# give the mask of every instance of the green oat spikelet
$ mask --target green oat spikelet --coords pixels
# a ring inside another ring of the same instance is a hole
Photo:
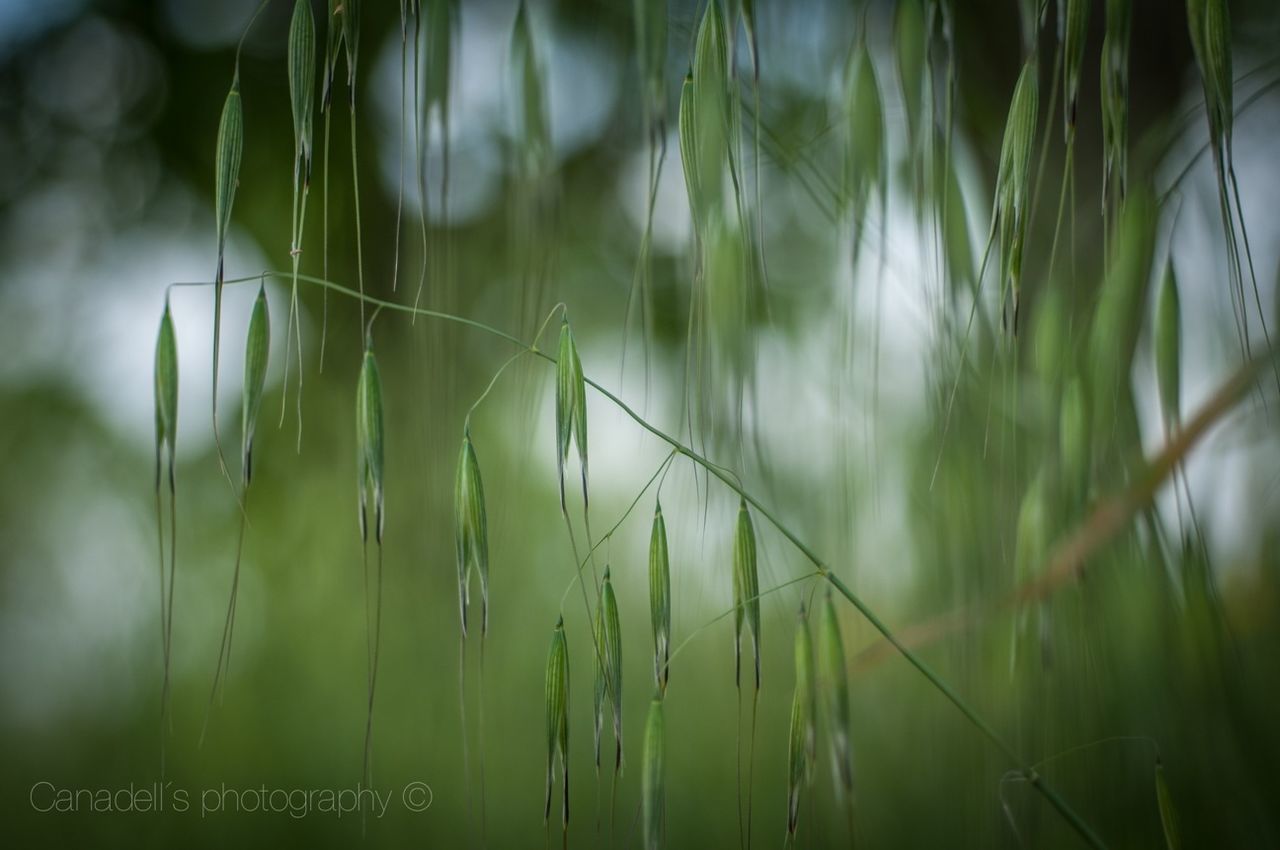
[[[754,527],[745,499],[741,499],[736,525],[733,550],[733,598],[735,609],[735,684],[740,687],[741,656],[744,622],[750,631],[753,652],[756,690],[760,689],[760,607],[756,540]]]
[[[153,375],[155,430],[155,482],[156,516],[159,556],[162,641],[163,681],[161,695],[161,727],[163,732],[169,702],[170,656],[172,624],[173,583],[176,572],[176,503],[175,459],[178,406],[178,365],[176,337],[167,293],[157,335]],[[167,454],[167,474],[170,508],[170,542],[168,579],[166,579],[162,493],[163,467]],[[164,772],[164,741],[162,737],[161,752],[161,772]]]
[[[1004,134],[997,176],[995,200],[995,221],[998,227],[1001,264],[1001,297],[1002,311],[1007,287],[1012,297],[1012,333],[1017,333],[1024,247],[1028,230],[1032,189],[1031,162],[1037,127],[1039,73],[1037,60],[1034,55],[1024,65],[1015,86]]]
[[[886,190],[886,147],[883,103],[872,59],[864,37],[859,37],[848,64],[846,88],[846,141],[844,161],[844,188],[842,200],[853,221],[852,263],[856,268],[872,192],[876,190],[883,194]]]
[[[564,480],[564,466],[567,461],[571,442],[575,444],[580,464],[584,509],[588,502],[588,464],[585,378],[572,331],[567,318],[562,320],[557,359],[556,408],[557,448],[557,463],[562,513],[566,510],[566,502]]]
[[[656,695],[649,705],[646,723],[643,756],[642,783],[642,810],[644,847],[648,850],[660,850],[665,844],[666,823],[665,766],[665,729],[662,698]]]
[[[929,36],[927,31],[924,11],[919,0],[901,0],[896,5],[893,26],[894,30],[895,56],[906,118],[908,145],[911,161],[921,152],[924,116],[927,44]],[[859,41],[865,41],[865,33],[859,36]]]
[[[175,449],[178,407],[178,364],[175,332],[168,296],[165,303],[157,334],[154,363],[154,395],[156,455],[156,489],[160,489],[162,477],[161,470],[162,456],[166,450],[168,455],[170,488],[173,488],[173,466]]]
[[[1155,363],[1162,416],[1166,430],[1174,429],[1179,421],[1180,399],[1180,302],[1175,271],[1171,260],[1166,270],[1158,298],[1155,326]]]
[[[360,527],[362,540],[368,540],[368,509],[371,502],[374,512],[375,541],[381,544],[384,524],[384,425],[381,381],[371,339],[367,339],[356,394],[357,459]]]
[[[691,70],[686,76],[682,84],[678,115],[679,148],[692,217],[695,236],[701,233],[706,210],[710,204],[707,193],[703,189],[698,160],[699,154],[697,126],[697,112],[694,96],[694,82]]]
[[[568,709],[569,675],[567,645],[561,616],[557,622],[552,637],[547,662],[545,688],[547,765],[546,776],[546,798],[544,814],[544,826],[549,820],[551,810],[554,770],[557,756],[561,767],[563,794],[562,825],[566,828],[569,820],[569,790]]]
[[[853,778],[852,745],[849,732],[850,710],[848,675],[838,617],[829,588],[824,596],[818,624],[818,640],[816,652],[817,672],[817,691],[823,707],[838,795],[852,806]]]
[[[811,785],[816,757],[816,707],[813,650],[806,611],[802,603],[799,611],[794,648],[795,682],[790,723],[788,758],[789,771],[788,810],[787,830],[790,841],[794,842],[798,823],[802,788]]]
[[[1080,81],[1088,32],[1088,22],[1091,0],[1058,0],[1059,13],[1062,17],[1061,23],[1064,78],[1064,138],[1070,138],[1076,126]]]
[[[551,171],[552,143],[544,77],[544,67],[536,47],[530,15],[527,3],[521,0],[518,7],[511,40],[512,67],[516,75],[516,89],[519,93],[521,107],[519,128],[521,147],[520,166],[525,179],[537,180]]]
[[[461,629],[464,639],[467,633],[467,615],[470,599],[470,579],[473,569],[479,576],[482,611],[481,636],[487,633],[489,551],[487,533],[487,517],[483,486],[477,457],[468,429],[464,429],[455,481],[455,537]]]
[[[342,12],[342,42],[345,48],[348,71],[348,86],[350,94],[350,103],[354,107],[356,93],[356,74],[357,70],[360,30],[360,0],[340,0],[338,6]]]
[[[669,675],[669,661],[671,637],[671,597],[669,553],[665,523],[660,503],[656,501],[650,538],[649,557],[649,584],[650,606],[654,645],[654,669],[656,685],[660,693],[665,693]]]
[[[295,156],[303,162],[308,181],[310,175],[313,150],[313,131],[316,41],[315,22],[309,0],[296,0],[290,26],[288,41],[288,73],[291,109],[295,144]]]
[[[217,243],[217,263],[215,279],[215,306],[214,310],[212,395],[213,429],[221,466],[225,474],[226,467],[219,436],[217,418],[217,397],[220,349],[220,326],[226,237],[229,229],[233,204],[238,183],[243,147],[243,116],[237,69],[221,114],[216,146],[215,169],[215,219]]]
[[[594,703],[594,722],[595,764],[598,775],[600,765],[601,741],[605,704],[610,706],[616,749],[614,768],[615,774],[621,770],[623,751],[622,724],[622,643],[617,599],[611,581],[610,568],[606,565],[604,572],[600,601],[596,611],[597,617],[595,633],[599,645],[595,654],[596,668]]]
[[[1106,0],[1104,37],[1101,57],[1100,90],[1104,159],[1102,199],[1104,218],[1109,207],[1122,208],[1127,195],[1128,172],[1129,62],[1131,22],[1132,17],[1131,0]]]
[[[264,393],[270,346],[270,322],[265,287],[261,286],[252,310],[246,342],[242,396],[242,475],[243,485],[246,489],[251,482],[253,467],[253,446],[257,419]]]
[[[666,98],[665,73],[668,23],[667,0],[635,0],[633,4],[637,54],[645,108],[652,133],[661,135],[665,124]]]

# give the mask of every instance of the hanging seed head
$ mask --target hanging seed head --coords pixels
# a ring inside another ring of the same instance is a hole
[[[878,186],[884,177],[882,166],[885,155],[885,130],[882,99],[873,63],[865,41],[860,39],[852,54],[848,69],[846,86],[847,126],[847,141],[845,155],[845,189],[843,200],[851,206],[855,220],[860,220],[864,214],[872,188]]]
[[[710,204],[705,195],[699,173],[698,155],[697,112],[695,104],[693,75],[691,71],[686,76],[682,85],[679,105],[678,126],[680,154],[695,234],[701,234],[706,210]]]
[[[830,743],[833,766],[839,793],[850,798],[853,791],[852,753],[849,732],[850,705],[848,687],[848,677],[840,626],[829,587],[824,596],[818,625],[817,666],[817,690],[822,703]]]
[[[424,75],[424,112],[429,112],[432,106],[438,106],[443,110],[448,102],[451,82],[453,41],[456,25],[455,0],[428,0],[427,36]]]
[[[1031,162],[1037,124],[1039,74],[1037,58],[1033,54],[1024,65],[1016,84],[1005,129],[996,184],[996,203],[1000,237],[1002,286],[1009,285],[1013,298],[1013,330],[1016,334],[1023,251],[1027,232],[1031,192]]]
[[[816,702],[813,663],[813,651],[806,612],[802,603],[799,613],[795,641],[795,684],[790,725],[789,748],[788,834],[794,839],[798,823],[800,798],[802,787],[811,785],[816,754]]]
[[[1179,419],[1180,395],[1180,306],[1177,282],[1172,262],[1170,261],[1165,274],[1158,299],[1155,332],[1155,355],[1158,386],[1161,406],[1166,426],[1173,427]]]
[[[1091,461],[1090,424],[1087,398],[1082,380],[1077,376],[1067,381],[1062,393],[1059,427],[1061,477],[1067,502],[1074,511],[1083,504],[1088,494]]]
[[[251,315],[246,343],[242,400],[242,471],[244,486],[248,486],[252,478],[252,454],[257,418],[264,392],[270,345],[270,327],[268,306],[264,286],[260,287]]]
[[[703,234],[707,231],[709,216],[722,210],[724,170],[729,166],[732,147],[730,143],[732,88],[727,48],[728,41],[721,4],[708,3],[698,28],[698,39],[695,43],[691,86],[686,88],[690,95],[690,115],[692,170],[696,181],[690,184],[690,203],[695,232]],[[681,156],[685,155],[684,130],[681,126]],[[690,165],[685,165],[685,175],[689,175]]]
[[[667,31],[668,17],[666,0],[634,0],[633,6],[639,68],[645,106],[658,134],[665,122],[666,98],[665,70],[667,47]]]
[[[155,352],[154,375],[154,391],[156,454],[156,485],[159,489],[161,476],[160,467],[162,451],[167,448],[171,473],[175,449],[178,405],[178,365],[175,333],[167,295],[158,330]]]
[[[743,638],[744,622],[750,630],[755,672],[755,687],[759,691],[760,683],[760,607],[756,543],[754,527],[745,500],[740,499],[733,551],[733,592],[735,611],[735,682],[740,688],[741,651]]]
[[[557,360],[556,411],[557,429],[557,458],[562,512],[566,509],[564,478],[564,465],[567,461],[571,439],[576,444],[581,473],[584,509],[588,500],[588,465],[585,379],[572,331],[567,318],[562,321]]]
[[[903,0],[897,3],[894,24],[895,56],[897,60],[898,73],[907,120],[908,144],[914,152],[919,137],[924,99],[924,88],[928,34],[920,0]]]
[[[238,181],[243,147],[243,114],[237,74],[225,101],[221,115],[218,133],[215,166],[216,173],[215,192],[215,215],[218,250],[218,279],[222,279],[222,258]]]
[[[296,0],[290,26],[288,44],[288,76],[295,145],[295,157],[302,160],[309,175],[312,150],[316,39],[314,18],[309,0]]]
[[[1127,152],[1129,100],[1128,74],[1131,19],[1131,0],[1106,0],[1105,30],[1101,62],[1100,87],[1104,150],[1104,181],[1102,198],[1104,213],[1115,188],[1116,200],[1123,205],[1127,192]]]
[[[669,555],[666,530],[660,502],[656,502],[649,547],[649,588],[651,617],[654,642],[654,668],[656,684],[661,694],[665,692],[669,674],[668,666],[671,635],[671,599]]]
[[[1222,156],[1222,145],[1230,149],[1233,121],[1233,110],[1231,30],[1229,10],[1226,0],[1187,0],[1188,23],[1193,47],[1202,76],[1211,140],[1216,160]]]
[[[659,850],[665,844],[666,811],[665,806],[665,737],[662,699],[656,695],[649,707],[646,723],[643,756],[642,785],[642,800],[644,843],[646,850]]]
[[[329,110],[338,61],[342,49],[343,25],[341,17],[344,7],[343,0],[327,0],[326,31],[326,50],[322,75],[321,105],[323,110]]]
[[[600,745],[605,703],[610,706],[616,745],[615,772],[622,768],[622,648],[617,599],[611,581],[609,566],[605,566],[600,602],[597,611],[596,636],[598,640],[596,659],[595,702],[595,758],[597,773],[600,766]]]
[[[731,370],[743,369],[749,360],[750,322],[751,304],[748,273],[744,266],[744,259],[748,254],[742,230],[737,220],[729,218],[721,208],[712,211],[706,224],[702,254],[706,311],[716,351]]]
[[[513,88],[520,98],[520,143],[521,149],[520,166],[522,175],[528,179],[535,179],[550,171],[552,146],[549,115],[546,103],[543,69],[535,42],[530,14],[526,3],[522,0],[518,6],[510,47],[511,65],[515,78]]]
[[[567,645],[561,616],[554,629],[547,661],[545,691],[547,756],[546,795],[544,824],[550,819],[554,766],[558,756],[560,761],[564,796],[562,822],[567,826],[569,815],[568,760],[568,700],[569,678]]]
[[[356,77],[360,31],[360,0],[340,0],[342,12],[342,40],[345,47],[348,70],[348,85],[351,105],[354,107],[356,96]]]
[[[1088,19],[1091,0],[1057,0],[1062,17],[1062,31],[1065,90],[1064,109],[1064,138],[1069,138],[1076,125],[1080,80],[1088,31]]]
[[[487,633],[488,565],[487,518],[483,486],[477,457],[468,431],[464,431],[455,480],[454,506],[455,510],[455,544],[457,563],[461,629],[464,637],[467,633],[467,612],[469,605],[470,574],[473,569],[479,574],[482,610],[482,636]]]
[[[362,539],[368,539],[367,500],[372,499],[374,509],[376,542],[381,543],[384,523],[383,493],[384,437],[382,391],[379,372],[371,343],[367,341],[357,388],[356,417],[358,456],[357,460],[360,519]]]

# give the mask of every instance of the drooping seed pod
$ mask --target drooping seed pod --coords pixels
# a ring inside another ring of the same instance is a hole
[[[886,149],[883,104],[871,54],[864,39],[859,39],[849,62],[846,85],[846,130],[844,164],[844,188],[841,199],[853,222],[853,261],[856,266],[872,190],[883,190],[886,177]]]
[[[543,64],[535,41],[532,23],[527,4],[522,0],[518,6],[511,39],[510,64],[514,76],[512,90],[519,93],[519,153],[518,164],[521,176],[528,180],[536,180],[551,171],[552,155],[552,143],[549,110],[547,106]]]
[[[1129,94],[1129,64],[1131,21],[1131,0],[1106,0],[1104,37],[1101,56],[1100,91],[1104,157],[1103,204],[1104,215],[1109,203],[1122,206],[1127,196],[1127,186]]]
[[[384,431],[381,381],[370,339],[366,344],[357,390],[356,410],[359,511],[362,540],[368,540],[368,506],[372,500],[376,543],[381,543],[384,524]]]
[[[326,0],[326,49],[322,75],[321,107],[325,112],[330,108],[339,57],[342,51],[343,27],[342,15],[344,6],[343,0]]]
[[[175,329],[167,296],[158,331],[155,351],[154,374],[155,440],[156,444],[156,489],[160,488],[162,476],[161,471],[162,455],[167,449],[170,471],[170,487],[173,487],[172,474],[175,449],[178,407],[178,366]]]
[[[642,802],[644,845],[647,850],[660,850],[665,843],[666,822],[665,793],[665,735],[662,698],[656,695],[649,707],[646,723],[643,757],[642,784]]]
[[[740,674],[744,624],[749,628],[753,654],[756,691],[760,686],[760,607],[756,540],[754,528],[745,499],[740,499],[733,549],[733,595],[735,610],[735,684],[740,687]]]
[[[425,116],[433,107],[439,108],[443,114],[447,112],[451,88],[453,45],[457,23],[456,0],[425,0],[427,7],[427,39],[424,66],[423,111]]]
[[[270,346],[270,326],[268,306],[264,286],[260,287],[251,315],[246,343],[242,392],[242,472],[244,487],[248,486],[252,478],[253,464],[253,446],[257,419],[264,393]]]
[[[853,775],[852,748],[849,730],[850,710],[847,669],[839,623],[830,588],[824,596],[818,625],[817,666],[817,691],[822,704],[838,792],[844,799],[851,799],[853,792]]]
[[[296,0],[291,20],[288,43],[288,76],[295,145],[295,158],[301,159],[304,166],[304,173],[309,176],[311,168],[315,90],[315,64],[316,42],[315,23],[310,0]]]
[[[1155,361],[1160,402],[1166,428],[1171,429],[1177,426],[1180,414],[1180,305],[1177,281],[1171,260],[1165,274],[1158,300],[1155,327]]]
[[[720,3],[707,3],[698,28],[690,77],[683,93],[681,107],[681,154],[684,164],[694,229],[700,239],[705,239],[712,217],[723,212],[724,189],[723,184],[725,171],[733,166],[732,120],[734,92],[728,59],[728,35]]]
[[[806,612],[802,603],[799,613],[795,641],[795,685],[790,723],[788,762],[789,767],[788,818],[788,834],[794,839],[798,823],[802,788],[811,785],[816,754],[816,708],[813,651]]]
[[[341,0],[340,5],[342,12],[342,40],[345,47],[348,66],[348,85],[350,93],[350,102],[354,108],[356,93],[356,78],[360,32],[360,0]]]
[[[455,510],[455,544],[457,564],[461,629],[464,637],[467,633],[467,614],[470,597],[470,576],[473,568],[479,576],[482,610],[481,636],[487,633],[488,563],[487,517],[483,486],[477,457],[468,431],[464,431],[455,480],[454,506]]]
[[[1002,293],[1007,286],[1012,295],[1012,333],[1017,331],[1024,245],[1028,230],[1031,198],[1031,162],[1037,127],[1039,74],[1037,61],[1034,53],[1024,65],[1015,87],[1004,134],[996,184],[996,218],[999,229],[1001,268],[1000,282]]]
[[[544,815],[544,825],[549,819],[551,810],[554,769],[558,757],[561,768],[563,795],[562,823],[567,827],[569,816],[569,787],[568,710],[569,674],[567,645],[561,616],[554,629],[547,661],[545,689],[547,766],[546,771],[546,797]]]
[[[215,222],[217,239],[218,281],[222,280],[223,258],[226,239],[239,178],[243,147],[243,111],[237,73],[225,100],[220,119],[217,141],[215,163]]]
[[[667,32],[668,16],[666,0],[635,0],[633,5],[637,55],[645,109],[654,126],[654,131],[660,133],[665,123],[666,98],[665,72],[667,48]]]
[[[697,114],[695,106],[693,77],[691,70],[682,82],[678,114],[678,129],[680,154],[695,235],[700,235],[704,226],[705,212],[710,203],[703,189],[699,172],[698,153]]]
[[[598,643],[596,654],[596,671],[594,708],[595,758],[597,773],[600,767],[601,736],[606,702],[610,706],[614,735],[616,744],[615,773],[621,769],[623,749],[622,730],[622,647],[618,606],[610,575],[610,568],[605,566],[600,602],[597,608],[596,636]]]
[[[215,220],[217,243],[217,263],[215,279],[215,297],[213,343],[212,408],[214,412],[214,431],[217,438],[217,397],[220,351],[220,328],[225,246],[239,174],[243,147],[243,115],[237,72],[223,106],[218,131],[215,162]]]
[[[671,598],[669,554],[665,524],[660,503],[656,501],[649,548],[649,589],[651,616],[654,644],[654,667],[656,686],[664,694],[669,676],[669,659],[671,635]]]
[[[1057,0],[1062,17],[1062,48],[1064,75],[1064,138],[1070,138],[1076,124],[1079,90],[1088,30],[1089,8],[1093,0]]]
[[[576,444],[581,473],[584,511],[588,501],[588,464],[585,380],[574,337],[567,318],[561,324],[557,361],[556,409],[557,437],[557,459],[562,512],[566,509],[564,478],[564,465],[567,461],[571,441]]]
[[[925,91],[927,42],[929,37],[920,0],[904,0],[896,4],[893,23],[894,52],[906,118],[908,146],[914,157],[921,137]]]

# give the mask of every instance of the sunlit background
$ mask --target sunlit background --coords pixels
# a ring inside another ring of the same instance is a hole
[[[492,602],[482,670],[474,629],[461,701],[452,482],[464,415],[515,346],[478,330],[384,310],[373,323],[387,413],[387,513],[381,657],[373,729],[373,786],[397,796],[383,816],[198,811],[202,789],[348,789],[361,781],[367,687],[365,603],[356,497],[354,393],[363,337],[357,300],[302,284],[302,433],[296,414],[297,360],[283,396],[288,278],[268,278],[272,358],[258,436],[231,661],[223,695],[208,708],[242,515],[217,462],[210,411],[213,289],[172,289],[180,371],[171,721],[160,730],[162,656],[154,471],[153,355],[167,285],[214,276],[214,142],[238,44],[259,0],[0,0],[0,739],[0,804],[13,846],[186,846],[269,845],[542,846],[545,756],[543,677],[551,630],[562,613],[570,647],[571,846],[639,846],[642,728],[653,685],[646,558],[659,470],[671,449],[599,394],[589,393],[591,522],[598,568],[610,565],[622,612],[626,764],[612,804],[608,763],[597,778],[592,758],[593,651],[556,480],[554,368],[529,356],[505,371],[471,420],[488,498]],[[1041,411],[1058,397],[1022,356],[1021,406],[988,388],[1009,380],[1006,361],[980,347],[944,428],[970,294],[947,292],[933,219],[914,205],[891,3],[870,3],[867,34],[885,100],[889,176],[886,215],[873,208],[857,270],[850,270],[851,231],[832,217],[844,65],[859,20],[850,2],[758,0],[762,146],[744,122],[744,180],[761,202],[768,305],[752,312],[744,407],[735,408],[732,373],[710,370],[698,423],[685,404],[694,244],[675,113],[702,3],[672,0],[667,44],[666,157],[654,198],[650,315],[627,312],[646,215],[649,163],[629,1],[529,3],[545,76],[553,171],[548,206],[522,216],[510,54],[515,2],[464,0],[454,38],[448,130],[414,110],[412,20],[406,77],[398,4],[364,3],[357,122],[364,288],[389,301],[448,310],[529,340],[553,303],[567,304],[587,373],[652,423],[727,467],[895,629],[1002,598],[1012,589],[1018,504],[1055,438]],[[1277,701],[1280,696],[1280,401],[1269,373],[1189,456],[1184,472],[1199,534],[1173,484],[1056,596],[1029,660],[1010,661],[1014,617],[1002,608],[920,647],[925,658],[1114,846],[1162,846],[1153,769],[1162,761],[1187,847],[1280,844]],[[750,693],[734,690],[730,568],[737,495],[681,458],[659,482],[672,553],[675,656],[666,701],[669,846],[734,846],[750,792],[753,841],[771,847],[784,839],[795,610],[825,592],[809,578],[764,596],[763,683],[753,740]],[[1073,846],[1078,839],[953,706],[842,603],[845,652],[850,657],[857,831],[861,846]],[[1133,181],[1161,195],[1152,280],[1172,261],[1182,289],[1182,410],[1189,418],[1240,362],[1200,86],[1181,3],[1135,2],[1131,68]],[[292,2],[271,0],[245,39],[240,64],[246,149],[226,255],[228,279],[289,270],[293,146],[285,56]],[[1055,302],[1078,349],[1096,297],[1104,262],[1097,65],[1104,13],[1094,2],[1085,64],[1071,232],[1062,232],[1052,303],[1046,271],[1063,166],[1059,105],[1048,114],[1049,61],[1043,60],[1041,107],[1052,137],[1028,252],[1023,339],[1034,340],[1040,308]],[[1235,160],[1261,303],[1248,305],[1259,352],[1263,316],[1278,316],[1280,17],[1272,1],[1234,2]],[[1020,61],[1015,0],[957,3],[956,170],[974,267],[986,241],[1001,132]],[[321,118],[301,271],[358,287],[348,110],[340,84],[331,128],[327,250],[322,241]],[[218,417],[230,457],[238,457],[243,346],[256,282],[226,288]],[[45,790],[138,788],[162,781],[190,792],[192,812],[43,812]],[[800,844],[843,847],[850,841],[822,741],[815,782],[802,807]],[[1164,443],[1146,318],[1131,372],[1142,447],[1151,454]],[[799,579],[814,568],[760,515],[761,590]],[[409,812],[398,795],[412,781],[431,787],[427,811]],[[1095,482],[1099,499],[1125,483],[1114,468]],[[739,66],[749,99],[750,62],[741,44]]]

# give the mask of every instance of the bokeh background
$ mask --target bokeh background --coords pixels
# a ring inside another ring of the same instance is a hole
[[[491,335],[383,312],[374,327],[389,417],[384,609],[372,781],[384,793],[424,781],[434,796],[425,813],[393,802],[384,818],[256,812],[40,813],[40,789],[139,788],[160,781],[161,654],[153,474],[152,355],[168,283],[209,281],[214,270],[213,147],[236,47],[257,0],[0,0],[0,804],[10,846],[541,846],[544,760],[543,671],[552,625],[563,612],[571,653],[572,846],[637,846],[642,723],[652,688],[646,566],[652,487],[596,555],[612,567],[624,629],[625,765],[611,822],[608,770],[598,785],[591,760],[591,648],[556,488],[551,367],[529,359],[506,371],[472,422],[488,499],[492,555],[491,623],[481,685],[476,642],[469,646],[461,710],[451,483],[464,414],[514,348]],[[934,315],[947,308],[931,239],[912,206],[889,3],[871,3],[867,31],[885,97],[890,156],[889,206],[855,275],[848,270],[848,238],[808,187],[837,174],[838,87],[857,18],[846,2],[759,0],[762,112],[771,139],[759,162],[770,306],[754,317],[746,439],[732,404],[715,401],[695,438],[819,551],[892,626],[905,626],[1009,591],[1018,501],[1050,439],[1039,418],[996,408],[994,432],[1023,434],[1012,452],[991,449],[988,396],[962,391],[936,484],[942,415],[937,395],[956,375]],[[1112,845],[1161,845],[1153,766],[1159,752],[1188,846],[1274,846],[1280,839],[1276,698],[1280,696],[1280,435],[1275,391],[1264,382],[1190,456],[1187,479],[1203,533],[1183,552],[1185,522],[1166,486],[1151,522],[1099,551],[1085,579],[1057,593],[1041,651],[1013,671],[1006,613],[923,648],[924,656],[1041,771]],[[672,0],[667,51],[669,153],[656,196],[650,329],[624,319],[644,222],[648,159],[628,2],[531,3],[545,73],[555,187],[531,230],[514,173],[510,49],[514,2],[461,2],[453,65],[448,209],[417,194],[412,91],[401,91],[401,17],[397,3],[364,3],[358,123],[365,287],[381,298],[411,303],[424,265],[420,221],[428,222],[427,302],[530,338],[523,293],[568,304],[587,372],[664,430],[681,434],[693,240],[673,118],[700,4]],[[282,398],[287,280],[267,282],[274,328],[229,676],[199,747],[241,518],[216,460],[209,412],[212,291],[204,286],[172,290],[181,372],[172,717],[163,778],[196,802],[204,788],[346,789],[360,781],[366,699],[366,633],[356,508],[353,399],[362,337],[356,301],[306,285],[300,289],[305,381],[300,445],[292,390]],[[949,703],[900,658],[862,655],[877,635],[845,605],[841,620],[851,665],[858,830],[862,846],[1073,846],[1076,838]],[[750,708],[733,686],[730,550],[736,496],[677,461],[661,486],[672,550],[676,655],[667,700],[669,845],[730,847],[739,841],[736,742],[749,740]],[[227,254],[229,278],[289,268],[292,143],[284,51],[292,2],[271,0],[243,44],[245,157]],[[1201,156],[1162,209],[1155,266],[1171,255],[1182,283],[1184,408],[1191,412],[1238,363],[1212,168]],[[1136,179],[1164,191],[1205,144],[1200,89],[1181,3],[1134,2],[1131,123]],[[1237,96],[1236,160],[1265,313],[1276,314],[1280,14],[1271,0],[1233,2]],[[1005,111],[1020,63],[1014,0],[957,3],[957,159],[975,256],[981,252]],[[806,580],[764,598],[764,681],[755,736],[753,836],[768,846],[783,840],[794,611],[815,589]],[[666,458],[667,448],[594,393],[589,404],[593,530],[612,528]],[[1084,323],[1102,270],[1097,60],[1104,14],[1094,3],[1083,88],[1074,279],[1062,310]],[[327,276],[354,288],[357,276],[346,106],[334,110]],[[227,288],[220,411],[224,439],[238,446],[241,345],[256,284]],[[848,844],[824,754],[800,829],[803,845]],[[1034,224],[1028,310],[1037,308],[1063,156],[1055,114],[1042,212]],[[1143,447],[1162,443],[1146,329],[1131,371]],[[773,588],[810,568],[760,517],[762,587]],[[311,194],[302,271],[321,274],[319,176]],[[432,123],[420,169],[431,188],[444,176],[441,129]],[[838,331],[848,304],[860,353],[854,367],[841,360]],[[868,355],[880,273],[880,358]],[[1027,371],[1025,398],[1054,395]]]

